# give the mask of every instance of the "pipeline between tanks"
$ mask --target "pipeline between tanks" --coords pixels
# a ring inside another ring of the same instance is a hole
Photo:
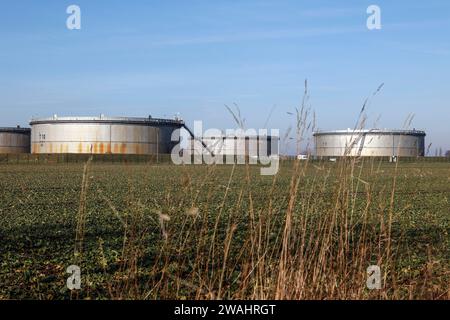
[[[214,153],[210,150],[206,144],[202,139],[195,137],[195,136],[192,131],[188,128],[186,124],[183,124],[182,127],[185,128],[193,139],[199,141],[206,150],[213,156],[214,156]]]

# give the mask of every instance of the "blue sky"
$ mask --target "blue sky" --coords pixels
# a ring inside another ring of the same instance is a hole
[[[275,105],[268,127],[284,131],[293,124],[293,118],[286,113],[299,105],[302,97],[304,78],[308,78],[311,104],[316,113],[317,126],[323,130],[353,127],[363,102],[382,82],[386,84],[367,109],[369,127],[376,122],[379,128],[402,128],[409,114],[415,114],[412,127],[427,130],[426,144],[432,143],[431,151],[438,147],[450,150],[450,1],[409,1],[351,0],[347,1],[253,0],[225,1],[105,1],[57,0],[23,1],[3,1],[0,10],[0,126],[24,124],[32,117],[59,115],[112,115],[170,117],[178,113],[189,123],[203,119],[205,127],[231,128],[235,125],[224,105],[238,104],[248,127],[261,128]],[[72,4],[80,5],[82,30],[67,30],[66,25],[66,8]],[[366,28],[367,8],[371,3],[381,7],[382,29],[370,31]]]

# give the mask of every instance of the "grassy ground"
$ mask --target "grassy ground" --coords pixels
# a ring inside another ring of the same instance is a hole
[[[250,166],[186,166],[131,164],[98,164],[0,165],[0,299],[66,299],[70,298],[115,299],[219,298],[232,299],[449,299],[450,163],[382,163],[376,160],[361,162],[350,160],[338,163],[302,162],[285,162],[275,177],[259,175],[259,168]],[[73,264],[80,266],[82,274],[82,290],[70,292],[66,287],[66,268]],[[367,266],[380,265],[382,273],[382,290],[366,289]]]

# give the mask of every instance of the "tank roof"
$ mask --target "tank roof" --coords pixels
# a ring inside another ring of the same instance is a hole
[[[30,121],[30,125],[40,124],[59,123],[98,123],[121,124],[130,124],[153,125],[183,125],[184,121],[180,119],[166,119],[147,117],[148,118],[140,117],[108,117],[103,115],[95,117],[84,116],[76,117],[60,117],[55,115],[55,116],[47,118],[34,118]]]
[[[32,130],[30,128],[12,127],[0,127],[0,132],[17,133],[28,133]]]
[[[345,130],[322,131],[317,131],[313,133],[314,136],[319,135],[335,135],[358,134],[362,134],[369,133],[385,135],[409,135],[424,136],[426,135],[425,131],[419,130],[408,130],[388,129],[349,129]]]

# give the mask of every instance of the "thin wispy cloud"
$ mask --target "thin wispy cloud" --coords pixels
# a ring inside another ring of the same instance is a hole
[[[390,31],[418,30],[418,29],[422,30],[427,29],[436,29],[450,26],[450,20],[447,19],[443,20],[436,19],[432,20],[415,20],[411,21],[393,22],[383,23],[383,28]]]
[[[363,32],[366,30],[360,26],[355,26],[353,27],[330,27],[320,28],[298,29],[247,32],[236,34],[204,35],[193,37],[169,37],[165,39],[150,41],[149,44],[156,46],[171,46],[188,45],[203,44],[226,43],[249,41],[274,40],[293,39],[299,38],[316,37]]]
[[[344,17],[348,17],[356,15],[361,15],[362,11],[361,8],[341,8],[326,7],[322,8],[318,8],[303,10],[300,13],[301,16],[316,18],[331,18]]]
[[[450,55],[450,49],[442,49],[438,48],[434,49],[431,48],[427,49],[422,49],[421,51],[426,54],[439,55]]]
[[[420,54],[430,55],[443,56],[450,55],[450,47],[446,46],[442,46],[441,44],[421,43],[421,44],[401,42],[384,42],[385,45],[395,50],[408,52]]]

